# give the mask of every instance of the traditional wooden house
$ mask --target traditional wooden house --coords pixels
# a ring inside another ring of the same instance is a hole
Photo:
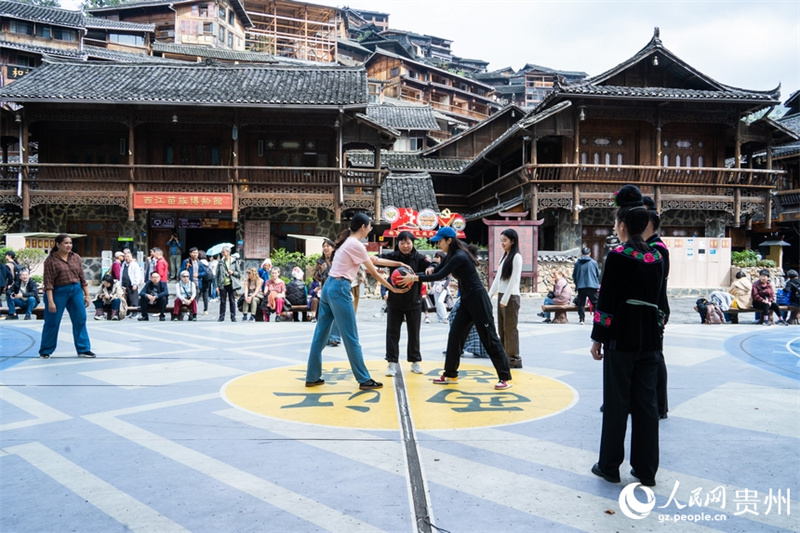
[[[494,98],[494,91],[492,87],[469,78],[452,73],[446,70],[388,52],[378,48],[365,64],[370,80],[387,96],[431,105],[435,109],[473,125],[487,118],[501,107]]]
[[[155,25],[155,42],[214,47],[245,51],[245,30],[253,26],[241,0],[134,0],[126,2],[87,10],[93,17],[126,22]]]
[[[494,87],[500,99],[506,103],[513,103],[521,107],[532,108],[539,104],[553,89],[555,85],[559,80],[563,82],[570,83],[583,79],[588,75],[584,72],[558,70],[536,65],[527,64],[517,72],[508,67],[490,72],[480,72],[473,75],[476,79]]]
[[[333,236],[349,210],[379,211],[382,170],[344,168],[342,153],[353,146],[375,152],[392,145],[399,132],[377,124],[367,116],[367,80],[364,68],[199,64],[124,64],[64,62],[47,62],[26,77],[0,91],[1,99],[21,106],[18,125],[23,145],[22,164],[6,163],[0,184],[0,203],[20,209],[23,231],[43,229],[87,234],[76,244],[81,255],[98,256],[103,249],[117,249],[120,237],[140,250],[163,245],[170,232],[177,230],[189,246],[206,247],[221,241],[243,242],[244,258],[262,258],[275,246],[295,247],[290,234]],[[32,145],[38,146],[38,161],[29,160]]]
[[[384,103],[380,105],[370,105],[367,109],[367,116],[381,124],[399,131],[401,135],[394,143],[393,150],[402,152],[411,151],[420,151],[435,143],[431,134],[435,132],[442,133],[442,129],[431,106],[397,105]]]
[[[458,205],[469,221],[510,210],[529,211],[532,219],[545,219],[540,232],[540,249],[567,250],[584,244],[600,250],[613,224],[612,193],[625,183],[637,183],[645,194],[652,195],[663,214],[663,233],[675,236],[731,236],[735,246],[746,246],[746,225],[754,217],[769,212],[782,171],[773,168],[770,160],[765,169],[742,168],[742,156],[773,144],[775,133],[767,123],[752,125],[746,118],[779,103],[779,90],[757,91],[726,86],[703,74],[664,47],[657,31],[651,41],[630,59],[600,75],[570,84],[557,84],[542,103],[474,157],[456,177],[432,174],[441,206]],[[476,232],[485,231],[479,222],[467,229]],[[725,168],[726,158],[735,158],[733,168]],[[460,188],[448,187],[446,200],[441,195],[452,181]]]

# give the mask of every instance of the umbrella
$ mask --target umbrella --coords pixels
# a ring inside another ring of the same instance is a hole
[[[221,254],[223,248],[228,247],[232,250],[236,247],[233,244],[225,242],[214,245],[206,250],[206,255],[211,256]]]

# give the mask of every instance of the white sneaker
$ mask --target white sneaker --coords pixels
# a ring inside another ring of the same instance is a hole
[[[395,377],[397,373],[397,363],[389,363],[386,370],[385,375],[389,377]]]
[[[425,323],[428,324],[430,323],[430,319],[427,315],[425,318]]]
[[[411,365],[411,372],[418,374],[423,374],[424,372],[419,362],[413,362]]]
[[[203,313],[202,311],[202,315],[206,315],[206,316],[208,315],[208,311],[204,311]]]

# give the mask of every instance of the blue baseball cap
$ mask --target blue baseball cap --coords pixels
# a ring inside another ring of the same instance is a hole
[[[432,242],[436,242],[444,238],[457,238],[457,233],[453,228],[448,226],[449,227],[443,227],[438,230],[435,236],[431,237],[430,240]]]

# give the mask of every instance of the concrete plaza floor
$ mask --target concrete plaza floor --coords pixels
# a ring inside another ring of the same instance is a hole
[[[64,320],[57,350],[49,361],[37,358],[42,321],[0,321],[0,532],[175,532],[446,531],[450,532],[763,531],[800,531],[800,327],[741,325],[701,326],[691,308],[693,300],[672,301],[674,313],[665,338],[665,355],[669,370],[669,418],[660,422],[661,466],[652,492],[634,484],[627,461],[621,468],[621,484],[610,484],[589,472],[597,457],[601,423],[602,365],[589,357],[589,326],[541,324],[535,315],[540,301],[523,300],[523,319],[519,328],[525,369],[514,371],[514,389],[494,392],[494,372],[488,360],[464,357],[460,384],[449,389],[429,382],[442,367],[447,325],[422,324],[423,375],[412,374],[404,361],[401,378],[384,377],[384,325],[377,300],[361,300],[358,316],[360,336],[372,376],[386,385],[380,391],[358,391],[342,347],[324,349],[326,386],[304,388],[304,369],[314,323],[217,323],[215,306],[197,322],[89,322],[89,332],[97,359],[76,358],[68,319]]]

